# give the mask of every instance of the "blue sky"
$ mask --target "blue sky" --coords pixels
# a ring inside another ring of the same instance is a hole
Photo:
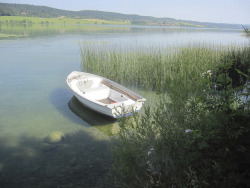
[[[145,16],[164,17],[168,17],[178,19],[209,22],[225,23],[250,24],[250,0],[0,0],[0,2],[7,3],[31,4],[34,5],[42,5],[60,9],[71,10],[97,10],[130,14],[136,14]]]

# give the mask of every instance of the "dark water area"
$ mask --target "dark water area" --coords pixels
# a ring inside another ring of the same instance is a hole
[[[31,188],[54,187],[110,187],[106,179],[112,165],[112,160],[108,147],[113,144],[111,135],[117,134],[118,126],[116,121],[94,112],[82,106],[73,95],[66,84],[66,77],[73,70],[81,70],[80,45],[102,45],[153,46],[165,46],[174,47],[187,45],[191,42],[206,43],[217,45],[243,45],[249,41],[239,31],[190,29],[179,28],[106,26],[74,26],[50,28],[9,27],[5,29],[2,25],[0,32],[0,184],[0,188],[19,187]],[[146,91],[137,91],[141,95],[150,100]]]
[[[4,140],[0,139],[1,145],[0,144],[1,151],[1,171],[0,186],[3,187],[77,187],[108,187],[105,177],[110,169],[111,157],[106,148],[109,141],[105,140],[97,140],[84,131],[78,131],[78,132],[70,135],[66,135],[60,143],[50,143],[44,142],[34,137],[24,136],[20,137],[20,141],[18,145],[14,147],[10,147],[4,144]]]

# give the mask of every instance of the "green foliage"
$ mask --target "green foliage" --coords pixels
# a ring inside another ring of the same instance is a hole
[[[167,187],[171,187],[175,185],[184,185],[185,174],[183,171],[186,165],[185,158],[185,140],[186,136],[184,127],[178,127],[176,123],[167,118],[170,116],[169,109],[168,110],[166,103],[161,103],[152,114],[152,112],[149,107],[145,109],[145,116],[140,117],[136,115],[133,117],[133,121],[125,119],[120,120],[121,131],[119,135],[120,139],[112,150],[114,160],[114,172],[118,186],[137,187],[152,187],[156,186]],[[123,129],[128,126],[133,127],[129,129]],[[163,114],[168,117],[162,118]]]
[[[0,16],[0,24],[4,26],[9,26],[25,25],[29,25],[29,26],[33,24],[40,25],[46,24],[47,25],[56,25],[69,24],[73,25],[86,24],[98,24],[117,25],[125,25],[129,24],[129,23],[118,21],[109,21],[97,19],[85,19],[67,18],[63,17],[51,18],[43,18],[33,17],[13,16]]]
[[[250,47],[246,47],[242,49],[235,49],[229,52],[222,56],[221,61],[222,63],[223,61],[223,66],[220,66],[218,71],[216,71],[218,75],[218,73],[227,73],[227,74],[232,80],[232,87],[236,88],[237,87],[246,83],[247,79],[247,77],[243,76],[244,75],[238,73],[237,70],[241,70],[243,74],[248,74],[248,69],[250,65]]]
[[[196,73],[194,68],[189,71],[187,65],[189,61],[188,54],[193,57],[192,50],[183,54],[182,58],[175,62],[183,62],[171,68],[183,79],[184,84],[178,80],[172,72],[172,79],[179,91],[184,85],[187,96],[178,95],[173,86],[169,94],[170,100],[166,99],[165,95],[162,95],[162,100],[154,109],[145,108],[145,115],[140,116],[136,114],[130,119],[125,118],[120,119],[120,125],[121,129],[116,144],[111,150],[114,160],[113,177],[110,179],[119,187],[250,187],[250,164],[249,160],[250,154],[249,148],[250,140],[250,121],[249,96],[250,92],[249,81],[250,72],[243,70],[235,70],[247,81],[239,86],[233,84],[237,77],[229,75],[236,63],[244,64],[245,60],[250,61],[246,58],[248,52],[247,48],[242,50],[238,60],[233,59],[226,61],[220,61],[226,57],[230,57],[231,51],[224,53],[218,59],[217,64],[213,64],[213,70],[209,69],[199,76],[195,77]],[[199,57],[195,62],[197,68],[199,68]],[[181,71],[182,66],[186,67],[186,72]],[[245,66],[249,71],[249,63]],[[185,80],[185,76],[193,81]],[[193,74],[195,78],[190,78]],[[206,59],[205,56],[201,59]]]
[[[232,67],[234,61],[233,61],[219,65],[218,69],[221,71],[215,84],[220,83],[221,89],[219,92],[210,87],[207,88],[208,91],[206,101],[206,109],[208,110],[209,118],[205,126],[203,121],[193,127],[193,131],[191,144],[189,148],[189,154],[196,153],[192,157],[192,166],[203,180],[208,183],[209,186],[226,187],[246,187],[250,185],[249,176],[249,170],[250,164],[248,160],[249,156],[249,142],[250,122],[249,99],[243,99],[236,96],[239,92],[239,88],[234,88],[232,85],[232,80],[229,76],[229,71]],[[240,89],[245,92],[246,91],[245,95],[249,96],[249,86],[245,83]],[[248,75],[244,75],[249,79],[249,72]],[[198,164],[196,160],[200,161]]]
[[[95,47],[87,46],[81,46],[82,62],[84,70],[93,73],[99,74],[126,85],[135,85],[141,88],[158,92],[164,92],[167,90],[169,94],[187,96],[190,89],[194,90],[191,92],[200,92],[200,73],[212,67],[218,60],[222,54],[211,48],[204,48],[201,46],[191,46],[188,48],[173,49],[167,48],[166,49],[152,48],[149,50],[143,48],[135,49],[113,49],[108,46]],[[179,92],[177,85],[182,88],[182,92]],[[190,88],[191,83],[198,86]]]
[[[149,50],[140,47],[136,49],[124,49],[118,48],[114,49],[110,46],[95,46],[93,47],[85,44],[81,46],[83,70],[91,73],[98,74],[125,85],[134,86],[159,93],[163,93],[167,91],[168,95],[173,99],[182,103],[190,97],[190,95],[197,95],[202,93],[204,89],[204,79],[201,79],[201,73],[211,69],[213,73],[211,77],[216,84],[213,85],[217,87],[222,87],[219,82],[223,79],[232,80],[232,85],[234,88],[246,82],[246,79],[234,69],[238,69],[245,73],[250,64],[250,47],[229,48],[225,50],[212,48],[208,46],[196,45],[190,45],[189,47],[176,49],[168,48],[152,48]],[[231,67],[228,71],[221,68],[215,68],[223,61]],[[224,78],[221,73],[227,71],[229,77]]]

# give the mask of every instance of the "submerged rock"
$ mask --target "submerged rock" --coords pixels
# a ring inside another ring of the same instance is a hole
[[[64,133],[59,131],[54,131],[56,132],[52,132],[49,136],[45,138],[45,141],[49,143],[60,143],[65,137]]]

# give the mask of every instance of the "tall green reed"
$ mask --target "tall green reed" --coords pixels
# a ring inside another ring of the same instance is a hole
[[[219,63],[225,52],[230,51],[230,48],[216,47],[211,45],[199,44],[191,44],[186,47],[175,48],[167,47],[150,47],[152,48],[140,47],[136,48],[130,47],[123,48],[119,47],[112,48],[112,46],[106,45],[98,45],[93,46],[87,45],[82,45],[81,50],[83,70],[85,71],[103,76],[120,83],[128,86],[132,86],[161,93],[168,92],[168,94],[173,94],[173,97],[184,97],[194,93],[202,91],[201,74],[206,71],[212,69]]]

